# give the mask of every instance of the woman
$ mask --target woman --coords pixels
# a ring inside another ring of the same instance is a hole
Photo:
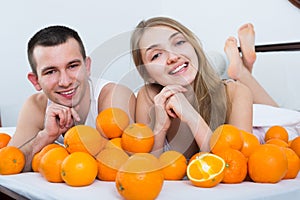
[[[276,105],[272,99],[251,75],[252,66],[255,60],[254,41],[254,32],[252,24],[246,24],[239,29],[239,37],[243,56],[241,59],[237,46],[237,41],[231,37],[226,41],[225,50],[230,63],[228,70],[229,76],[235,80],[221,80],[209,63],[198,39],[190,30],[175,20],[164,17],[156,17],[139,23],[133,33],[131,39],[132,56],[139,73],[146,82],[139,92],[137,97],[136,118],[137,122],[148,124],[152,127],[155,134],[155,142],[152,153],[158,155],[166,150],[171,149],[181,152],[188,158],[198,151],[210,151],[209,142],[212,131],[220,125],[226,123],[233,125],[248,132],[252,132],[252,103],[262,103],[270,105]],[[255,95],[252,91],[258,90]]]

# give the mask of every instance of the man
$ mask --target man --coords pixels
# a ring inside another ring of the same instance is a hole
[[[28,73],[28,78],[37,91],[41,91],[29,97],[21,109],[15,133],[9,145],[19,147],[24,153],[26,157],[26,163],[23,171],[31,171],[31,161],[34,154],[38,152],[45,146],[58,140],[68,129],[77,124],[83,124],[95,126],[95,116],[104,109],[110,107],[118,107],[126,111],[134,122],[135,102],[135,97],[131,90],[124,86],[107,81],[101,80],[96,84],[97,91],[94,91],[92,82],[90,78],[91,64],[91,59],[86,55],[83,43],[77,32],[65,26],[50,26],[39,31],[32,37],[28,43],[27,53],[32,72]]]

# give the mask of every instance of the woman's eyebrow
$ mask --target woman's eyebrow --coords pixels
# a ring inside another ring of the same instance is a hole
[[[145,53],[146,52],[150,50],[159,46],[158,44],[154,44],[152,45],[147,48],[146,49]]]
[[[170,35],[172,36],[169,37],[169,41],[170,40],[179,34],[182,34],[180,32],[176,32]]]
[[[158,44],[154,44],[152,45],[147,48],[146,47],[146,52],[150,50],[159,46]],[[180,32],[176,32],[172,34],[171,34],[168,40],[170,41],[170,40],[179,34],[182,34]]]

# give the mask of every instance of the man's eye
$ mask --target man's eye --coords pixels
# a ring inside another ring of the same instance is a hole
[[[73,69],[71,68],[75,68],[79,65],[77,64],[72,64],[74,65],[70,65],[69,68]]]
[[[55,70],[49,70],[48,72],[47,70],[44,74],[46,75],[50,75],[55,73]]]

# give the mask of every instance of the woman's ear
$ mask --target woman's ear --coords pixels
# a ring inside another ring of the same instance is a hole
[[[41,91],[42,89],[38,81],[38,79],[37,75],[32,72],[28,73],[27,77],[29,81],[30,81],[37,91]]]

